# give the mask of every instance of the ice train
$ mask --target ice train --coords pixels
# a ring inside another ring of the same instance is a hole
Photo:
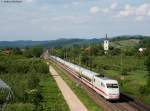
[[[54,56],[50,56],[50,59],[54,60],[59,63],[67,67],[73,71],[77,73],[73,75],[80,79],[83,83],[87,85],[94,90],[99,94],[105,98],[105,99],[110,100],[115,100],[119,99],[120,95],[118,82],[115,80],[105,77],[100,77],[99,74],[84,68],[78,65],[76,65],[72,63],[66,61],[58,57]]]

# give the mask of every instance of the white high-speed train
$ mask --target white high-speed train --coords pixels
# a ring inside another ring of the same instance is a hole
[[[76,65],[72,63],[66,61],[58,57],[52,56],[50,56],[50,59],[55,60],[55,61],[60,63],[61,64],[66,66],[77,73],[78,74],[74,74],[74,76],[78,77],[76,78],[80,78],[80,80],[94,90],[99,94],[103,96],[105,98],[109,100],[115,100],[119,99],[120,95],[118,83],[117,81],[106,77],[100,77],[99,74],[84,68],[78,65]]]

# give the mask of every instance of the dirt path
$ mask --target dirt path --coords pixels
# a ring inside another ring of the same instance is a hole
[[[65,82],[59,75],[51,65],[49,68],[49,69],[53,77],[56,81],[56,82],[64,97],[64,98],[66,101],[71,111],[89,111],[87,109],[78,98],[74,93]]]

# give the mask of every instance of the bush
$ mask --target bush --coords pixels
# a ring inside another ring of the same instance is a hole
[[[116,48],[112,50],[110,50],[110,53],[113,57],[115,55],[119,55],[121,53],[121,49],[117,48]]]
[[[35,71],[33,72],[37,73],[48,73],[49,71],[48,65],[41,60],[39,59],[20,59],[16,60],[12,60],[4,61],[0,62],[0,73],[27,73]]]
[[[145,96],[146,95],[150,94],[149,93],[149,89],[148,91],[149,88],[145,85],[144,86],[140,86],[139,89],[140,94]]]
[[[17,103],[13,104],[8,104],[5,110],[6,111],[33,111],[34,109],[34,105],[29,103]]]
[[[28,86],[29,89],[33,89],[38,87],[39,85],[40,80],[37,75],[33,74],[31,74],[30,73],[29,78],[27,82]]]
[[[148,72],[147,77],[147,84],[149,87],[150,83],[150,54],[145,61],[145,64]]]
[[[24,56],[29,58],[34,57],[40,57],[43,52],[43,48],[39,46],[36,46],[32,47],[28,49],[25,50],[23,54]]]
[[[121,75],[128,75],[128,73],[127,69],[123,68],[121,72]]]

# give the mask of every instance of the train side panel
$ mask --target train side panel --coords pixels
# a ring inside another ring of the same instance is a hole
[[[62,64],[68,67],[67,70],[68,68],[74,72],[76,72],[76,74],[71,73],[73,74],[72,75],[78,78],[80,78],[81,81],[85,84],[90,87],[94,90],[99,94],[103,96],[104,98],[109,99],[117,99],[120,97],[115,95],[119,95],[119,88],[117,89],[113,88],[115,89],[109,87],[108,89],[107,83],[108,84],[117,84],[119,83],[115,80],[112,80],[108,78],[101,78],[97,76],[98,74],[94,72],[87,69],[83,68],[82,67],[66,61],[60,58],[56,57],[53,56],[52,58],[56,60]]]

